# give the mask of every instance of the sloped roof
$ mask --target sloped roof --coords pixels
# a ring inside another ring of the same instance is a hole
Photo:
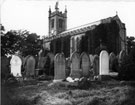
[[[92,30],[97,26],[100,24],[110,23],[112,20],[119,20],[121,22],[118,16],[119,15],[115,15],[115,16],[103,19],[102,19],[98,21],[94,22],[79,26],[79,27],[72,28],[62,32],[55,36],[46,37],[45,40],[45,42],[48,41],[58,38],[63,37],[68,35],[73,36],[71,35],[76,35],[82,33],[84,33],[90,30]]]

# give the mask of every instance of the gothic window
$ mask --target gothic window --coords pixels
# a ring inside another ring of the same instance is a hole
[[[59,19],[59,28],[62,28],[63,26],[63,20],[61,19]]]
[[[54,28],[54,19],[52,19],[51,22],[51,28]]]

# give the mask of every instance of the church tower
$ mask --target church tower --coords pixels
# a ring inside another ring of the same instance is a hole
[[[63,14],[60,10],[59,12],[58,3],[59,2],[56,2],[55,9],[55,11],[53,12],[51,12],[51,8],[49,6],[49,36],[57,35],[58,34],[66,30],[67,28],[67,10],[65,7],[65,11]]]

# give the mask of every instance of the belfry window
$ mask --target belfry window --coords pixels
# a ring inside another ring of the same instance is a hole
[[[59,19],[59,28],[62,28],[63,26],[63,20],[61,19]]]
[[[51,22],[51,28],[54,28],[54,19],[52,19]]]

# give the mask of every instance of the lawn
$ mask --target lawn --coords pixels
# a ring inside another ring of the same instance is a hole
[[[2,91],[2,105],[135,105],[135,82],[133,81],[114,81],[116,80],[110,81],[94,81],[88,82],[84,84],[72,83],[64,82],[58,83],[54,83],[51,81],[41,81],[31,80],[29,81],[25,81],[22,83],[10,83],[2,84],[1,93]]]

